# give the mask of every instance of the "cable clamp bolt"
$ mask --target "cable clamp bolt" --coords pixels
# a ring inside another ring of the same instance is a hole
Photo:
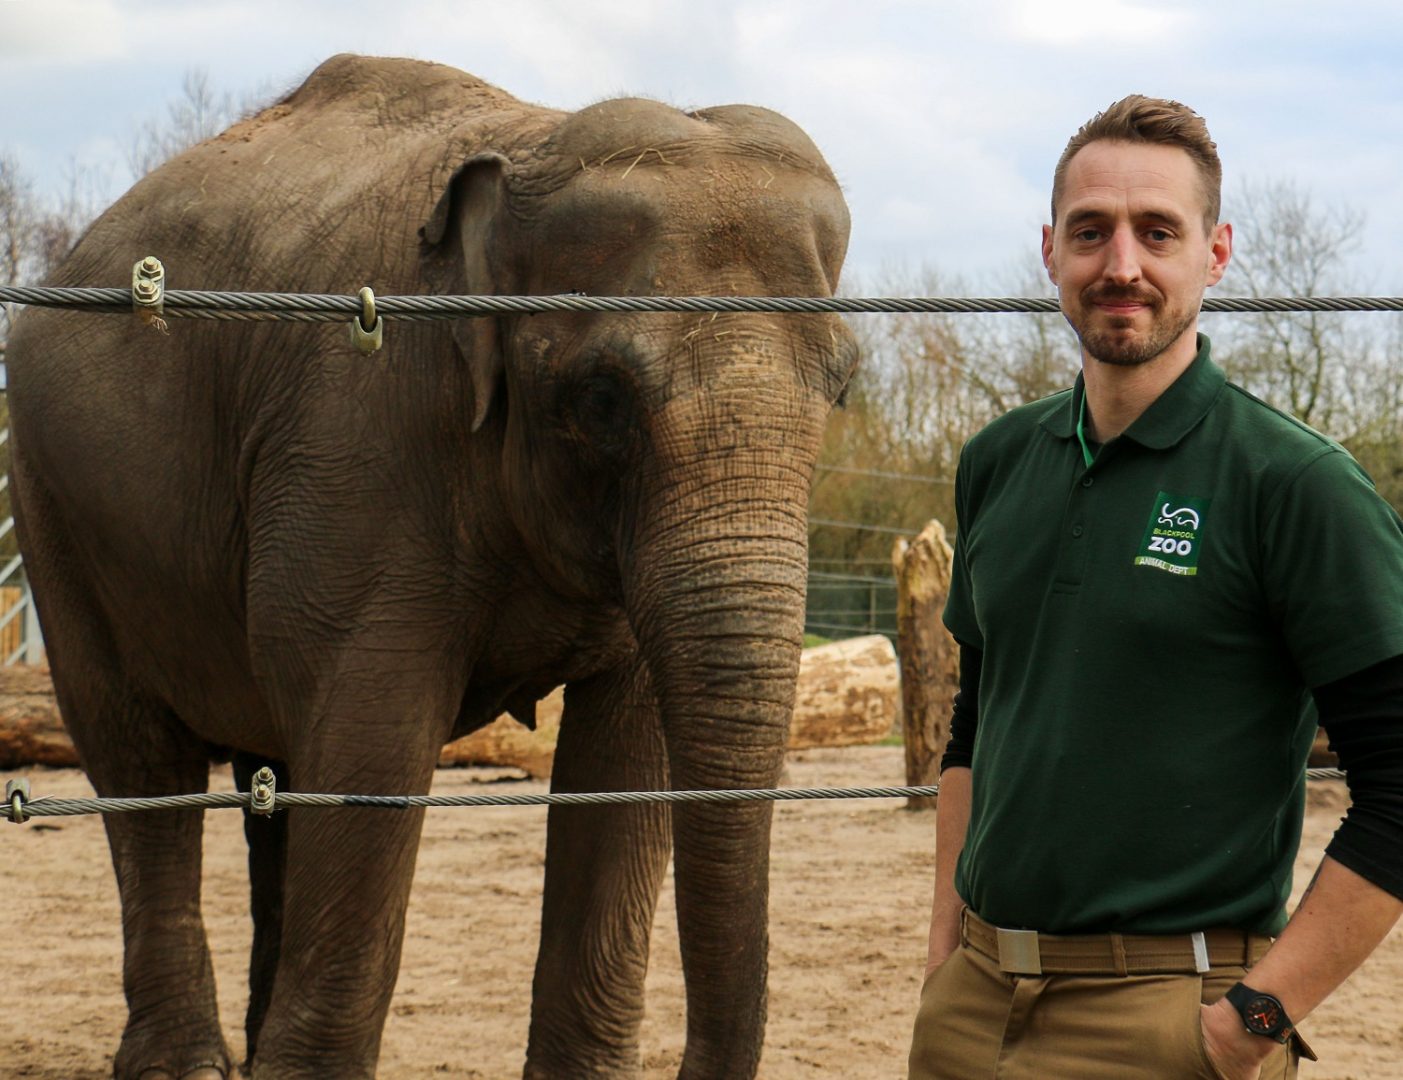
[[[362,308],[362,313],[351,321],[350,330],[352,342],[361,353],[368,355],[379,349],[383,343],[383,323],[377,316],[374,293],[369,286],[362,288],[359,292]]]
[[[29,815],[24,812],[24,804],[31,799],[31,787],[28,779],[16,779],[7,781],[5,791],[5,799],[10,808],[9,820],[16,824],[22,824],[29,820]]]
[[[154,256],[148,256],[133,265],[132,274],[132,294],[133,310],[144,318],[149,323],[163,314],[164,298],[164,268],[159,259]]]
[[[272,769],[266,766],[259,769],[253,776],[250,794],[250,812],[256,815],[269,816],[275,811],[276,778]]]

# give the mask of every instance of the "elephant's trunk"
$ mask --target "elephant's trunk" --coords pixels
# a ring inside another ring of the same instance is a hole
[[[653,649],[653,678],[658,694],[673,789],[772,787],[780,776],[797,678],[803,595],[792,583],[761,585],[769,565],[736,565],[744,584],[711,586],[700,595],[682,590],[667,604],[676,611],[672,640]],[[754,1076],[765,1028],[769,850],[772,809],[771,802],[684,803],[673,807],[673,838],[679,932],[688,992],[687,1058],[681,1076],[711,1077]]]
[[[799,665],[808,567],[807,503],[823,415],[796,391],[784,397],[786,407],[757,412],[755,404],[710,397],[702,416],[687,416],[698,432],[682,431],[671,454],[661,455],[645,496],[648,511],[624,556],[626,603],[659,700],[674,787],[758,786],[772,783],[781,765]]]
[[[708,438],[678,440],[687,450],[668,462],[666,491],[637,538],[628,599],[634,627],[658,697],[673,789],[768,787],[777,782],[783,762],[801,651],[807,560],[806,504],[823,416],[796,408],[794,395],[780,420],[769,414],[761,426],[735,418],[755,415],[753,400],[744,412],[714,398],[701,424]],[[767,937],[768,855],[771,803],[684,803],[674,807],[673,824],[679,929],[688,990],[688,1035],[683,1077],[752,1076],[758,1061],[764,1026]]]

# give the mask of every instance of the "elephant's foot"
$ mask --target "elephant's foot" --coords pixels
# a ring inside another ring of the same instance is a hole
[[[216,1026],[205,1021],[187,1018],[183,1024],[173,1021],[171,1028],[185,1037],[160,1040],[150,1026],[126,1033],[115,1059],[113,1070],[114,1080],[235,1080],[238,1075],[233,1059]]]
[[[238,1075],[231,1057],[223,1047],[199,1052],[180,1052],[169,1050],[163,1053],[150,1053],[139,1055],[126,1052],[119,1053],[114,1073],[115,1080],[234,1080]],[[138,1064],[127,1064],[135,1060]]]
[[[592,1080],[637,1080],[641,1074],[639,1065],[623,1066],[615,1068],[595,1068],[580,1066],[563,1066],[556,1068],[544,1067],[528,1064],[523,1073],[523,1080],[576,1080],[580,1077],[587,1076]]]

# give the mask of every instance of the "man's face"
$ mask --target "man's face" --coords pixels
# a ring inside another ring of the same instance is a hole
[[[1109,364],[1130,366],[1148,363],[1194,332],[1204,289],[1221,279],[1231,253],[1231,226],[1205,226],[1205,202],[1197,167],[1187,153],[1178,147],[1102,140],[1087,144],[1069,161],[1055,225],[1043,227],[1043,258],[1050,278],[1058,287],[1062,311],[1079,337],[1086,355]]]

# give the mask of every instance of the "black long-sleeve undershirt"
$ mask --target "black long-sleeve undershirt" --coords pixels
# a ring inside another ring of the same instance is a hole
[[[1401,654],[1311,691],[1323,727],[1345,774],[1353,802],[1325,853],[1397,898],[1403,899],[1403,658]],[[983,651],[961,644],[960,685],[952,707],[951,734],[939,768],[971,766],[978,719],[979,686],[983,660]]]
[[[960,642],[960,657],[959,688],[953,700],[950,733],[940,765],[941,772],[952,766],[970,767],[972,763],[975,735],[977,729],[979,692],[983,660],[983,651]]]
[[[1313,691],[1314,700],[1331,748],[1337,755],[1352,797],[1351,807],[1325,852],[1332,858],[1397,897],[1403,900],[1403,656],[1397,656]]]

